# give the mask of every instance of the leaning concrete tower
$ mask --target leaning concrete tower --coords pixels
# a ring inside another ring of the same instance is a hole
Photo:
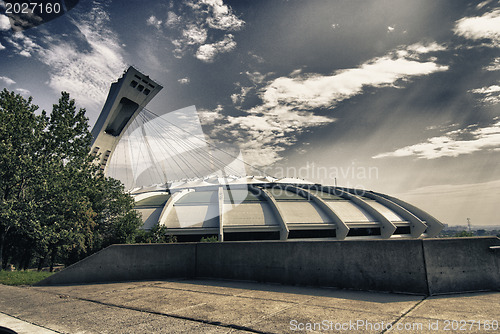
[[[107,99],[98,119],[92,131],[93,140],[91,150],[91,154],[99,156],[98,164],[105,173],[109,161],[114,151],[124,132],[141,111],[163,87],[132,67],[129,67],[117,82],[112,83]]]

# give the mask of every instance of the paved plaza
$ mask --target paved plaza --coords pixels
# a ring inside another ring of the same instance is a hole
[[[42,287],[16,287],[0,285],[0,326],[8,327],[19,333],[278,333],[445,333],[457,332],[472,333],[500,332],[497,325],[500,318],[500,292],[488,292],[435,296],[431,297],[411,295],[278,285],[231,281],[199,280],[168,280],[82,285]]]

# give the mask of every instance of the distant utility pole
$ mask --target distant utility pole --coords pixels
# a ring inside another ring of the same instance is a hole
[[[467,218],[468,231],[471,232],[471,219],[469,218]]]

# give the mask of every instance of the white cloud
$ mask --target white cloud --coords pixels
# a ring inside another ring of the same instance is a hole
[[[6,31],[11,29],[10,21],[8,17],[6,15],[0,14],[0,31]]]
[[[0,50],[1,50],[5,49],[5,45],[4,47],[0,42]]]
[[[0,81],[2,81],[7,85],[9,86],[15,84],[16,82],[10,78],[9,78],[5,76],[0,76]]]
[[[471,91],[475,93],[487,94],[492,93],[496,93],[500,92],[500,86],[496,85],[492,85],[492,86],[480,88],[481,89],[475,89]]]
[[[496,9],[491,12],[486,13],[481,16],[463,18],[457,21],[453,32],[457,35],[473,40],[489,39],[491,41],[490,46],[496,47],[500,46],[500,9]]]
[[[374,87],[395,86],[396,82],[441,71],[448,70],[447,66],[440,65],[432,61],[419,61],[414,58],[436,49],[441,49],[433,44],[425,46],[422,44],[418,47],[413,45],[413,50],[407,51],[406,55],[411,55],[411,59],[395,51],[383,57],[373,59],[357,67],[336,72],[330,75],[324,75],[311,73],[305,74],[300,71],[294,71],[290,76],[277,78],[268,82],[259,92],[262,103],[246,111],[247,115],[227,118],[227,124],[221,124],[215,131],[215,135],[223,135],[228,133],[239,139],[239,145],[245,153],[246,159],[252,163],[261,166],[270,164],[278,161],[282,158],[280,154],[286,147],[296,143],[296,135],[315,127],[335,122],[333,118],[314,114],[316,108],[332,109],[340,102],[351,97],[362,93],[365,87]],[[242,90],[232,95],[233,102],[239,102],[246,93]],[[263,81],[261,75],[253,75],[255,82]]]
[[[26,89],[20,88],[16,88],[18,89],[15,89],[18,93],[25,96],[29,96],[30,95],[30,91]]]
[[[239,89],[240,87],[240,91],[239,93],[235,93],[231,95],[231,99],[233,103],[233,104],[238,105],[244,102],[245,98],[249,92],[254,88],[252,87],[248,87],[242,86],[238,83]]]
[[[224,34],[221,40],[221,36],[220,31],[229,32],[242,30],[245,22],[237,17],[229,6],[224,4],[223,0],[188,0],[179,4],[177,11],[181,14],[178,14],[171,9],[167,14],[167,18],[163,19],[152,16],[148,19],[148,24],[152,24],[160,28],[163,21],[168,30],[165,34],[161,31],[164,37],[173,44],[172,52],[175,58],[182,58],[185,54],[193,53],[196,58],[204,62],[213,62],[217,54],[234,50],[237,45],[232,34]],[[206,44],[207,40],[211,42]]]
[[[416,52],[420,54],[423,54],[431,52],[442,51],[446,50],[446,47],[435,42],[433,42],[428,44],[424,43],[416,43],[411,45],[406,48],[407,50]]]
[[[167,14],[167,18],[165,23],[167,27],[173,27],[181,23],[181,17],[175,14],[174,12],[170,11]]]
[[[150,25],[156,27],[157,29],[161,28],[162,22],[163,21],[158,19],[153,15],[149,17],[147,21],[146,20],[147,25]]]
[[[10,38],[4,39],[11,45],[12,45],[19,55],[26,57],[31,57],[33,53],[37,52],[42,48],[38,44],[34,42],[31,38],[19,31],[12,34]]]
[[[483,68],[484,70],[489,71],[496,71],[500,70],[500,57],[496,57],[489,65]]]
[[[24,51],[19,52],[19,55],[26,57],[31,57],[31,53],[26,50],[22,50]]]
[[[436,137],[430,138],[425,142],[400,148],[393,152],[382,153],[372,157],[374,158],[398,157],[415,156],[420,159],[434,159],[444,157],[456,157],[460,155],[472,153],[488,149],[494,149],[500,147],[500,121],[490,126],[481,128],[470,126],[464,129],[449,131],[445,135]]]
[[[500,86],[498,85],[491,85],[493,86],[478,88],[480,89],[474,89],[469,92],[471,92],[477,94],[482,95],[481,99],[479,100],[483,103],[490,104],[495,104],[500,103]]]
[[[216,29],[230,31],[235,31],[239,30],[244,26],[245,22],[232,13],[232,10],[226,5],[224,5],[222,0],[202,0],[201,2],[209,6],[209,8],[211,15],[207,18],[207,22],[210,27]]]
[[[363,64],[359,67],[336,72],[331,75],[320,75],[316,74],[299,76],[295,78],[281,77],[274,80],[266,89],[262,97],[267,105],[274,106],[281,104],[287,104],[301,109],[324,108],[331,108],[338,102],[360,93],[366,86],[378,87],[394,85],[396,81],[415,76],[427,75],[435,72],[448,70],[447,66],[439,65],[433,62],[421,62],[404,58],[394,59],[389,56],[384,56]]]
[[[257,71],[252,72],[246,71],[245,73],[249,79],[253,84],[259,84],[263,83],[265,79],[269,74],[267,74],[265,75]]]
[[[485,1],[484,1],[480,3],[476,6],[476,10],[479,10],[485,6],[492,2],[492,0],[487,0]]]
[[[186,43],[189,45],[201,44],[205,42],[207,38],[208,31],[205,29],[197,26],[193,24],[189,25],[188,25],[187,29],[185,29],[182,33]]]
[[[210,63],[214,61],[216,56],[221,53],[225,53],[231,51],[236,48],[236,43],[232,34],[228,34],[224,36],[224,39],[215,43],[201,45],[196,53],[196,58],[204,62]]]
[[[49,86],[56,91],[67,91],[80,105],[89,109],[99,110],[105,100],[109,87],[109,83],[115,80],[126,67],[122,55],[121,44],[112,31],[108,28],[109,18],[107,14],[100,6],[96,5],[92,11],[74,22],[89,46],[87,50],[82,51],[77,49],[74,45],[55,35],[49,40],[46,48],[39,52],[40,60],[51,67]]]
[[[211,124],[215,122],[216,121],[222,120],[224,117],[222,113],[223,109],[223,105],[217,105],[217,106],[214,110],[200,109],[198,111],[198,116],[202,124],[206,125],[207,124]]]

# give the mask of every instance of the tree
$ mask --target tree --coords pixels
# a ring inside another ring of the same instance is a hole
[[[117,180],[105,177],[89,155],[91,139],[84,108],[77,110],[74,101],[64,91],[49,117],[43,110],[39,116],[35,114],[38,107],[31,104],[31,97],[27,100],[4,89],[0,95],[0,260],[15,258],[16,264],[26,267],[34,259],[38,260],[39,270],[48,260],[52,270],[55,261],[59,260],[69,264],[112,243],[133,242],[141,221],[137,212],[133,210],[133,199],[125,192],[122,184]],[[8,248],[8,255],[2,252]],[[24,249],[15,245],[23,245]]]
[[[33,203],[31,201],[33,189],[30,187],[32,179],[37,172],[37,156],[35,152],[39,147],[40,139],[43,135],[43,130],[45,126],[46,117],[44,113],[38,117],[35,113],[38,107],[31,104],[32,98],[26,99],[4,89],[0,94],[0,265],[0,269],[7,264],[3,262],[5,241],[8,236],[16,230],[22,228],[29,230],[28,225],[33,222],[27,213]]]
[[[167,227],[164,225],[156,224],[151,230],[147,231],[142,231],[138,236],[137,241],[141,243],[177,243],[177,237],[173,235],[169,235],[167,232]]]
[[[468,232],[464,230],[459,232],[458,232],[453,236],[456,237],[472,237],[475,235],[471,232]]]

